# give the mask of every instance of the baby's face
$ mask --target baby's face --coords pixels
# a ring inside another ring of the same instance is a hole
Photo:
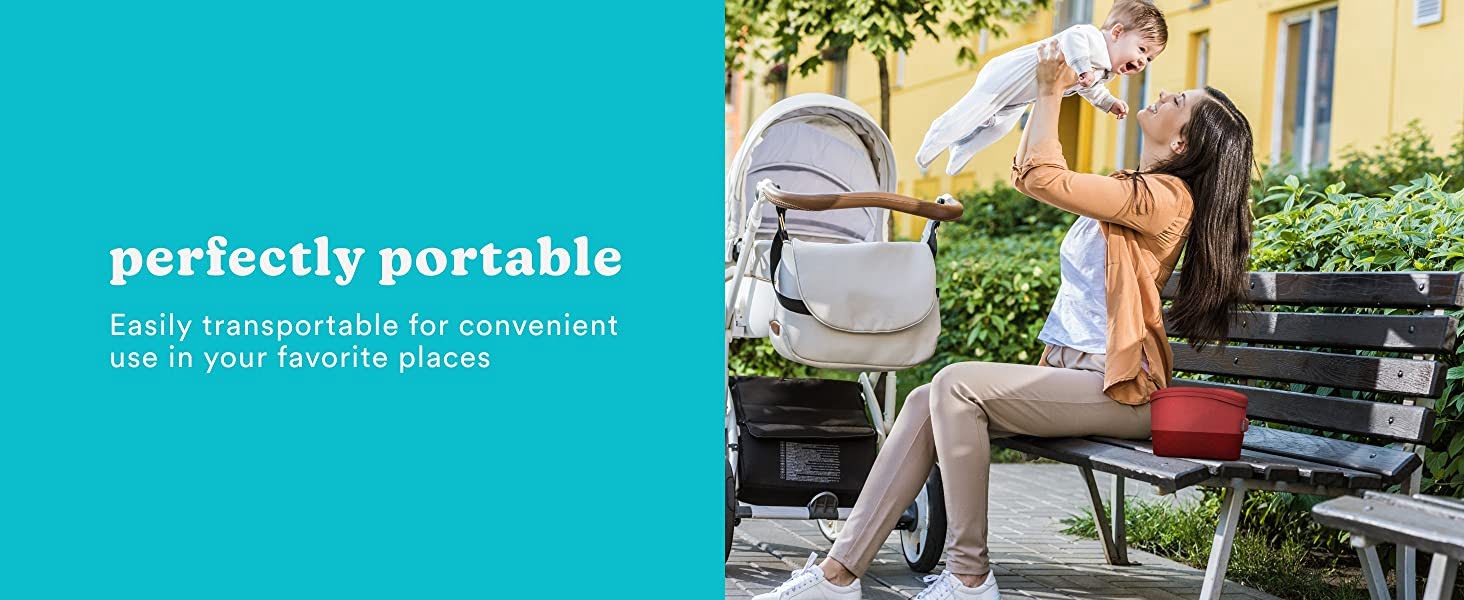
[[[1121,26],[1116,26],[1105,34],[1111,64],[1116,74],[1128,76],[1136,74],[1144,70],[1150,62],[1164,50],[1164,46],[1151,41],[1141,31],[1121,31]]]

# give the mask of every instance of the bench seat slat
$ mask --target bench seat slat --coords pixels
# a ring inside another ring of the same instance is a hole
[[[1412,443],[1425,443],[1431,440],[1434,415],[1433,410],[1423,407],[1284,391],[1189,379],[1175,378],[1172,385],[1235,390],[1246,395],[1249,401],[1247,413],[1253,419],[1338,432],[1364,435]]]
[[[1251,272],[1248,299],[1257,304],[1316,306],[1409,308],[1458,308],[1464,305],[1464,275],[1459,272],[1347,272],[1343,273],[1289,272]],[[1171,299],[1176,295],[1180,274],[1176,271],[1169,279],[1163,291],[1163,298]]]
[[[1238,461],[1215,461],[1199,459],[1187,459],[1207,465],[1213,476],[1224,479],[1240,478],[1274,482],[1305,483],[1337,489],[1380,489],[1383,485],[1383,478],[1377,474],[1320,463],[1302,459],[1271,454],[1255,450],[1243,449]],[[1093,439],[1152,454],[1152,445],[1149,441],[1127,440],[1100,437]]]
[[[1206,466],[1188,460],[1160,457],[1122,447],[1082,438],[1039,438],[1025,436],[992,439],[993,444],[1069,464],[1080,466],[1152,484],[1165,493],[1172,493],[1209,479],[1210,473]]]
[[[1389,351],[1428,354],[1449,352],[1454,346],[1458,322],[1453,316],[1445,315],[1371,315],[1245,311],[1237,313],[1229,329],[1230,341],[1324,348]],[[1166,328],[1171,336],[1182,337],[1183,331],[1166,322]]]
[[[1185,343],[1172,343],[1175,370],[1247,378],[1325,386],[1364,391],[1373,391],[1435,398],[1441,393],[1447,366],[1437,361],[1382,357],[1373,357],[1295,350],[1213,345],[1198,352]]]
[[[1334,466],[1379,474],[1387,484],[1396,483],[1406,478],[1421,465],[1421,459],[1414,453],[1355,442],[1262,427],[1253,427],[1246,433],[1243,447],[1272,454],[1296,458]]]
[[[1370,495],[1365,498],[1345,496],[1319,504],[1313,508],[1313,517],[1320,524],[1354,533],[1375,542],[1390,542],[1413,547],[1425,552],[1441,553],[1464,561],[1464,511],[1458,512],[1458,517],[1450,518],[1431,511],[1420,510],[1416,507],[1390,501],[1386,496]]]

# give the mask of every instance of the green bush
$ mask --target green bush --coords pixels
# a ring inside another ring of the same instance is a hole
[[[1335,164],[1303,173],[1287,160],[1278,165],[1262,166],[1259,177],[1253,182],[1252,196],[1257,200],[1253,210],[1258,218],[1279,210],[1287,197],[1270,191],[1293,177],[1311,189],[1319,190],[1335,182],[1345,181],[1349,190],[1367,196],[1380,196],[1388,194],[1394,185],[1419,179],[1429,175],[1435,175],[1456,183],[1464,183],[1464,128],[1454,138],[1450,151],[1442,156],[1435,152],[1433,140],[1422,128],[1418,121],[1411,121],[1403,131],[1389,136],[1370,150],[1347,149]]]
[[[1313,600],[1368,599],[1365,582],[1351,570],[1355,563],[1338,533],[1315,524],[1308,516],[1302,515],[1285,526],[1291,535],[1272,537],[1264,533],[1274,524],[1263,522],[1265,511],[1254,509],[1278,495],[1253,492],[1247,496],[1226,577],[1280,597]],[[1217,490],[1205,489],[1200,501],[1177,504],[1158,500],[1129,500],[1125,514],[1127,540],[1133,546],[1202,569],[1206,567],[1222,499]],[[1091,510],[1081,515],[1063,519],[1065,533],[1090,538],[1097,538]],[[1323,538],[1340,548],[1340,552],[1316,552],[1317,541]]]
[[[942,255],[938,263],[942,334],[932,359],[901,376],[913,385],[928,382],[944,365],[965,361],[1035,363],[1043,345],[1036,339],[1057,292],[1059,281],[1058,247],[1063,231],[1059,230],[994,238],[958,225],[942,229]]]
[[[1065,228],[1073,222],[1074,216],[1050,205],[1032,200],[1005,183],[996,183],[989,188],[969,190],[956,196],[966,209],[963,216],[958,222],[946,227],[941,237],[942,241],[949,239],[957,243],[977,235],[1000,237],[1048,232],[1055,228]],[[951,229],[957,229],[959,233],[951,235]]]
[[[1319,191],[1293,178],[1269,191],[1284,197],[1280,211],[1258,220],[1253,249],[1253,269],[1268,271],[1361,271],[1464,270],[1464,179],[1452,193],[1445,190],[1441,179],[1429,175],[1374,198],[1346,192],[1341,182]],[[1464,377],[1464,367],[1455,366],[1448,371],[1444,395],[1435,405],[1437,419],[1425,466],[1426,492],[1464,497],[1464,388],[1458,381]],[[1464,348],[1440,359],[1459,365]],[[1464,311],[1453,314],[1464,321]]]

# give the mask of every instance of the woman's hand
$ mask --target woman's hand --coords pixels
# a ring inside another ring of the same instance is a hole
[[[1056,40],[1041,44],[1038,48],[1038,63],[1036,75],[1039,95],[1060,95],[1078,81],[1078,74],[1065,62],[1065,57],[1059,48]]]

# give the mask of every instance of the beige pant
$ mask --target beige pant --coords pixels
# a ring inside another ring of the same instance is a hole
[[[829,556],[861,577],[905,508],[915,499],[935,462],[941,467],[948,524],[947,569],[955,574],[981,576],[988,572],[987,526],[990,438],[1020,434],[1050,437],[1097,435],[1141,439],[1150,436],[1149,406],[1128,406],[1112,400],[1102,393],[1104,357],[1057,346],[1049,354],[1046,366],[974,362],[951,364],[940,371],[930,384],[921,386],[910,393]]]

